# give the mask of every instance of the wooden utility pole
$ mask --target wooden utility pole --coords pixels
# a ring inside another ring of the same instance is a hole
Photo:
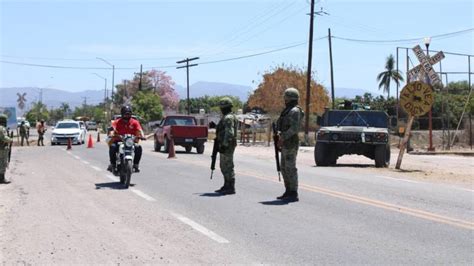
[[[309,35],[308,58],[307,76],[306,89],[306,96],[305,109],[306,115],[305,113],[304,142],[307,147],[309,144],[309,118],[310,114],[309,110],[310,98],[311,93],[310,93],[312,64],[312,56],[313,36],[313,32],[314,10],[314,0],[311,0],[310,19]]]
[[[175,62],[178,64],[180,64],[186,62],[186,65],[178,67],[176,68],[178,69],[182,68],[186,68],[187,76],[187,113],[189,116],[190,112],[190,108],[189,89],[189,67],[197,66],[199,64],[191,64],[190,66],[189,62],[195,60],[199,59],[199,57],[196,57],[192,58],[187,58],[180,61]]]
[[[324,12],[322,8],[319,12],[314,12],[315,1],[311,0],[311,5],[310,20],[309,35],[308,58],[307,80],[306,85],[306,96],[305,109],[306,115],[305,113],[304,144],[305,146],[309,146],[309,123],[310,109],[309,109],[311,93],[311,82],[312,62],[312,58],[313,36],[313,28],[314,16],[315,14],[320,15],[330,15],[326,12]]]
[[[330,69],[331,87],[332,105],[332,109],[335,109],[335,96],[334,81],[333,68],[332,49],[331,30],[332,29],[328,28],[328,35],[329,47],[330,65]]]

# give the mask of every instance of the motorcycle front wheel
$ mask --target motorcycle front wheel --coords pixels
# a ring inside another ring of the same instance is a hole
[[[124,175],[125,179],[124,182],[125,188],[129,188],[131,179],[133,163],[131,160],[127,160],[125,164]]]

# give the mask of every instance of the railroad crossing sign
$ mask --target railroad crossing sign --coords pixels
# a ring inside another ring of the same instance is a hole
[[[408,71],[408,76],[409,80],[420,79],[418,80],[423,80],[427,73],[430,80],[431,84],[442,84],[441,80],[436,72],[431,66],[441,61],[445,57],[443,51],[439,52],[432,57],[425,55],[421,47],[418,45],[412,49],[417,57],[421,64]]]
[[[400,94],[400,105],[409,115],[414,116],[420,116],[426,114],[431,108],[434,102],[434,97],[432,87],[428,84],[419,81],[415,81],[407,84],[402,90]]]

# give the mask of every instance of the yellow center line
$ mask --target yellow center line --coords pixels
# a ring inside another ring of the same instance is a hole
[[[402,206],[368,198],[337,191],[328,189],[299,182],[299,188],[304,190],[318,193],[350,201],[383,209],[405,214],[411,216],[449,225],[466,229],[474,230],[474,223],[472,222],[445,216],[425,211]],[[270,181],[275,183],[279,183],[276,177],[270,177],[258,174],[259,173],[244,171],[234,171],[238,174],[253,177],[261,180]],[[187,163],[193,164],[202,167],[206,167],[206,166],[198,162],[187,161]]]

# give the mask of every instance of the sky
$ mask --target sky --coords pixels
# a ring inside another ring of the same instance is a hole
[[[193,62],[200,65],[190,68],[190,84],[200,81],[222,82],[255,87],[262,81],[262,74],[281,64],[307,69],[308,56],[310,0],[137,0],[71,0],[0,0],[0,87],[35,87],[59,89],[73,92],[87,90],[103,90],[105,77],[109,91],[112,86],[112,69],[104,60],[115,66],[114,81],[117,84],[139,72],[141,63],[144,71],[154,69],[165,71],[179,85],[186,86],[186,69],[176,69],[176,62],[186,58],[200,57]],[[328,28],[331,28],[335,87],[361,89],[371,92],[379,92],[376,75],[384,70],[386,57],[399,51],[399,69],[406,73],[406,49],[420,44],[424,49],[423,37],[432,37],[429,50],[474,55],[474,5],[472,0],[353,0],[316,1],[315,10],[323,12],[315,16],[312,69],[316,72],[314,78],[325,87],[330,88]],[[468,56],[448,55],[441,63],[444,72],[468,72]],[[449,81],[467,80],[467,74],[448,74]],[[410,50],[410,68],[420,63]],[[474,71],[474,57],[471,57],[471,71]],[[435,70],[440,71],[437,63]]]

